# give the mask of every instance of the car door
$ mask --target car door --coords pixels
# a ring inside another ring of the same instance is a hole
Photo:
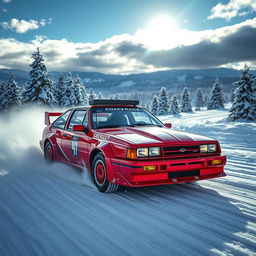
[[[62,139],[62,148],[65,154],[68,158],[71,163],[78,166],[84,166],[83,162],[87,152],[88,152],[87,137],[85,133],[86,132],[81,132],[73,131],[73,126],[76,125],[80,125],[84,124],[84,121],[87,117],[87,110],[85,109],[74,110],[68,123],[65,131],[65,135]]]
[[[56,145],[60,156],[62,160],[67,161],[68,161],[68,159],[63,151],[62,146],[62,139],[64,138],[65,134],[65,130],[66,124],[68,120],[71,113],[71,110],[70,110],[66,112],[54,121],[52,125],[52,133],[55,134],[56,141]]]

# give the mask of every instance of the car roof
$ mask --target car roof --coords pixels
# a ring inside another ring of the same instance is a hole
[[[139,101],[137,100],[126,100],[114,99],[116,100],[110,99],[92,99],[94,100],[90,100],[89,103],[91,106],[100,105],[120,105],[118,106],[123,105],[121,106],[126,105],[124,106],[128,105],[135,106],[139,105]]]
[[[120,108],[142,108],[142,107],[130,105],[94,105],[92,106],[89,105],[85,106],[78,106],[70,108],[65,111],[66,112],[70,110],[84,110],[92,108],[106,108],[104,107],[111,108],[117,107]]]
[[[89,101],[90,106],[79,106],[68,109],[69,110],[84,110],[90,108],[108,107],[131,108],[136,108],[138,104],[139,106],[139,101],[137,100],[124,100],[102,99],[94,99]]]

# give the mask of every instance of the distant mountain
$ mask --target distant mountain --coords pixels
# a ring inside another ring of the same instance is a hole
[[[15,77],[16,81],[21,85],[25,84],[29,78],[29,76],[28,72],[20,70],[12,69],[0,69],[0,81],[4,81],[8,79],[8,77],[10,74],[11,72]]]
[[[237,70],[224,68],[212,68],[210,69],[188,70],[174,70],[162,71],[147,73],[124,75],[105,74],[96,72],[72,72],[73,76],[79,75],[88,88],[92,88],[97,91],[101,91],[104,93],[119,93],[141,91],[158,91],[163,86],[167,87],[168,90],[180,91],[180,89],[186,86],[193,90],[198,87],[207,89],[211,87],[214,81],[218,77],[225,88],[223,89],[230,92],[232,83],[239,79],[241,72]],[[10,72],[14,74],[17,82],[21,85],[24,85],[29,78],[28,72],[12,69],[0,69],[0,80],[6,80]],[[67,72],[58,72],[54,71],[50,73],[54,80],[58,80],[59,75]],[[256,71],[251,71],[255,74],[256,74]]]

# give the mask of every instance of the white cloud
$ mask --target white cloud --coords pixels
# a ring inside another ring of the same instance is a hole
[[[10,3],[12,1],[10,0],[2,0],[3,3]]]
[[[31,40],[32,43],[37,47],[39,47],[42,42],[47,39],[47,36],[41,35],[36,35],[34,40]]]
[[[208,19],[221,18],[228,20],[229,20],[234,17],[239,16],[244,16],[251,12],[255,12],[256,10],[256,1],[254,0],[231,0],[226,4],[218,3],[217,5],[213,7],[211,11],[211,15],[207,17]]]
[[[174,43],[168,47],[160,49],[150,49],[146,38],[137,33],[133,35],[127,34],[117,35],[97,43],[77,43],[71,42],[66,39],[56,40],[49,39],[43,35],[38,35],[35,39],[30,42],[26,43],[10,38],[0,39],[0,68],[12,68],[28,70],[31,62],[31,54],[38,46],[44,57],[47,68],[51,71],[94,71],[108,73],[132,73],[147,72],[172,68],[191,68],[194,64],[193,68],[215,66],[236,66],[239,62],[244,63],[244,61],[255,63],[256,59],[255,54],[255,41],[256,36],[249,34],[254,32],[256,27],[256,17],[235,25],[222,27],[218,29],[201,31],[182,31],[186,34]],[[167,31],[172,37],[179,38],[173,31]]]
[[[7,22],[5,21],[0,23],[0,24],[4,29],[8,30],[12,30],[18,33],[22,34],[27,32],[30,30],[35,30],[40,28],[40,26],[44,26],[48,24],[51,24],[52,20],[53,19],[47,19],[49,20],[42,19],[38,21],[37,20],[33,20],[31,19],[27,21],[25,20],[19,20],[14,18],[10,20],[12,21]]]
[[[52,22],[52,18],[51,18],[47,20],[45,19],[41,19],[39,22],[39,23],[41,26],[45,26],[51,24]]]

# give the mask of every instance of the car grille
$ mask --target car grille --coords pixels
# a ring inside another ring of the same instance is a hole
[[[197,155],[198,155],[200,154],[200,150],[199,145],[190,145],[188,146],[173,146],[163,147],[163,153],[165,157],[180,156]]]

